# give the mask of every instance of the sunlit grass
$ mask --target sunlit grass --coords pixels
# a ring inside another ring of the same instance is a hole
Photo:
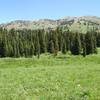
[[[37,59],[37,57],[29,58],[6,58],[0,59],[0,100],[100,100],[100,54],[96,55],[90,55],[85,58],[84,58],[81,56],[76,56],[57,54],[59,55],[57,57],[53,57],[53,55],[49,55],[45,54],[41,55],[40,59]]]

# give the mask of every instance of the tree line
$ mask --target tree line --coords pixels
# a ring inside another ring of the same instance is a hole
[[[25,29],[21,30],[17,30],[13,29],[9,30],[2,28],[0,28],[0,57],[32,57],[34,55],[38,57],[39,59],[40,55],[40,54],[48,52],[49,53],[55,55],[53,56],[57,56],[58,52],[60,51],[64,54],[66,54],[66,52],[71,52],[71,54],[76,55],[83,55],[83,57],[90,54],[97,53],[97,47],[100,47],[100,33],[94,31],[90,31],[85,34],[83,33],[76,33],[78,32],[73,33],[69,31],[64,31],[59,28],[55,29],[56,30],[51,30],[45,31],[44,29],[40,30],[29,30]]]

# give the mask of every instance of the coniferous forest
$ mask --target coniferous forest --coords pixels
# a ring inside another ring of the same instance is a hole
[[[97,32],[93,30],[92,31],[88,31],[86,34],[82,33],[78,33],[76,32],[74,33],[69,31],[64,31],[59,28],[58,28],[54,30],[50,30],[46,31],[42,29],[43,30],[30,30],[26,29],[20,30],[10,29],[12,30],[7,30],[3,28],[0,28],[0,57],[32,57],[34,55],[38,57],[39,58],[42,53],[49,53],[54,55],[55,57],[60,50],[63,54],[67,54],[65,53],[69,52],[73,55],[83,55],[83,57],[90,54],[97,53],[97,47],[100,47],[100,33]]]
[[[100,100],[100,12],[100,0],[0,0],[0,7],[0,100]]]

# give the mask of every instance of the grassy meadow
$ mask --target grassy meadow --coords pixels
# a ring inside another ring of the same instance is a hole
[[[66,54],[67,55],[63,55],[59,53],[57,57],[53,57],[52,55],[46,55],[48,54],[42,55],[41,55],[40,59],[35,58],[37,57],[29,58],[1,58],[0,61],[0,100],[100,100],[100,53],[96,55],[90,55],[85,58],[84,58],[81,56],[74,56]]]

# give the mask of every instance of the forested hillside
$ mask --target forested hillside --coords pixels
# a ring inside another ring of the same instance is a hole
[[[74,55],[83,55],[84,57],[89,54],[97,53],[97,47],[100,47],[100,33],[95,31],[96,30],[88,31],[85,35],[84,33],[72,32],[68,30],[66,31],[64,31],[60,28],[56,28],[58,29],[46,31],[42,29],[40,30],[28,30],[30,29],[16,30],[14,29],[8,30],[4,28],[1,28],[0,31],[0,57],[32,57],[34,55],[38,57],[39,58],[41,53],[52,53],[55,57],[60,50],[63,54],[66,54],[66,52],[69,52]]]

